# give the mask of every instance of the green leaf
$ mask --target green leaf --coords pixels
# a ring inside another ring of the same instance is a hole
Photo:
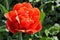
[[[5,0],[6,9],[9,10],[9,5],[8,0]]]
[[[20,40],[23,40],[22,35],[22,33],[20,31],[18,34],[18,38],[16,39]]]
[[[47,30],[46,28],[45,31],[46,36],[48,36],[49,32],[48,28]]]
[[[1,20],[0,18],[0,26],[6,25],[5,24],[5,20]],[[1,14],[1,16],[2,16],[2,15]]]
[[[25,34],[24,36],[24,40],[28,40],[31,39],[31,35]]]
[[[35,1],[37,0],[32,0],[32,2],[31,3],[34,8],[36,3]]]
[[[41,12],[41,18],[40,16],[41,23],[43,23],[45,16],[45,14],[42,10]]]
[[[53,40],[49,37],[43,37],[39,40]]]
[[[7,40],[12,40],[11,36],[9,36],[8,35]]]
[[[58,40],[57,36],[53,36],[52,39],[53,40]]]
[[[1,26],[0,27],[0,32],[10,32],[6,29],[5,25]]]
[[[8,35],[8,33],[6,32],[0,32],[0,40],[2,40],[7,39]]]
[[[1,4],[0,5],[0,9],[3,13],[7,13],[8,12],[6,8]]]
[[[8,0],[8,3],[11,4],[13,0]]]
[[[3,40],[3,37],[1,33],[0,34],[0,40]]]
[[[4,4],[4,0],[0,0],[0,4]]]
[[[55,36],[51,37],[43,37],[39,39],[41,40],[57,40],[59,39]]]
[[[51,35],[55,35],[60,32],[59,31],[60,28],[53,26],[50,28],[49,29]]]

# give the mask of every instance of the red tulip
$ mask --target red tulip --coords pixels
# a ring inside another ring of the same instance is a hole
[[[20,3],[15,5],[11,11],[3,15],[7,18],[6,25],[8,30],[13,33],[22,32],[29,34],[33,34],[40,31],[42,28],[42,26],[39,19],[40,19],[40,12],[38,8],[33,8],[30,3],[27,3],[25,2],[21,4]]]

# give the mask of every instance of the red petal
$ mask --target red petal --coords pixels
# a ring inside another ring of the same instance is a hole
[[[11,11],[7,14],[4,15],[8,18],[6,19],[9,19],[11,21],[16,20],[17,13],[15,11]]]
[[[23,5],[23,6],[28,8],[32,8],[31,4],[26,2],[25,2],[21,4]]]
[[[3,15],[5,16],[5,17],[11,21],[11,18],[10,18],[8,13],[7,13]]]
[[[34,11],[33,18],[32,19],[36,20],[40,19],[40,13],[39,9],[35,8],[34,7]]]
[[[12,21],[11,23],[8,19],[6,22],[7,29],[13,33],[16,33],[17,31],[16,29],[15,31],[13,24],[12,26]]]
[[[19,10],[22,6],[22,4],[18,3],[20,4],[16,4],[13,8],[13,10]]]
[[[41,31],[42,27],[42,25],[40,24],[34,29],[38,32],[39,31]]]

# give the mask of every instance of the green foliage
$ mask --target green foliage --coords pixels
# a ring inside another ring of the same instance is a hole
[[[45,16],[45,14],[42,10],[40,15],[41,15],[40,21],[41,19],[41,23],[43,23]]]
[[[49,29],[51,35],[57,35],[55,34],[59,33],[60,25],[58,24],[56,24],[50,28]]]
[[[46,28],[45,31],[46,36],[48,36],[49,32],[48,28],[47,30]]]
[[[6,8],[2,5],[0,3],[0,9],[3,13],[7,13],[8,12]]]
[[[23,33],[22,37],[23,35],[23,40],[60,40],[60,0],[0,0],[0,40],[17,40],[18,36],[17,34],[13,34],[9,32],[6,28],[5,21],[6,23],[6,20],[4,16],[4,13],[6,13],[10,10],[12,9],[12,8],[16,3],[29,2],[31,3],[33,7],[35,7],[39,8],[41,13],[40,16],[41,16],[40,19],[43,27],[41,31],[42,32],[39,32],[35,34],[30,35],[28,34]]]

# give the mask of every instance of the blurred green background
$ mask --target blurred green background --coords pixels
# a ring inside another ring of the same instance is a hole
[[[0,0],[0,40],[17,40],[18,36],[17,34],[13,34],[6,29],[6,25],[5,24],[6,20],[4,16],[4,12],[5,13],[11,10],[16,3],[29,2],[31,3],[33,7],[36,7],[40,9],[41,14],[41,18],[40,19],[42,23],[43,28],[42,28],[41,32],[39,32],[33,35],[24,34],[24,32],[22,36],[23,36],[23,40],[60,40],[60,0]]]

